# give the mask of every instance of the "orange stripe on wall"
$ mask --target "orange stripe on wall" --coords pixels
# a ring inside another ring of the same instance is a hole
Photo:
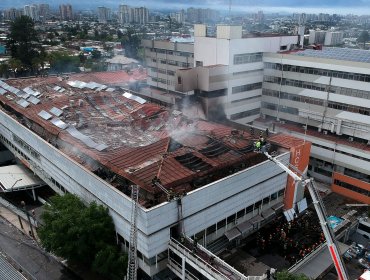
[[[337,185],[333,183],[335,179],[342,181],[357,187],[363,189],[370,191],[370,184],[355,178],[344,175],[340,173],[334,172],[333,175],[333,182],[331,187],[332,191],[352,199],[362,203],[369,204],[370,204],[370,197]]]

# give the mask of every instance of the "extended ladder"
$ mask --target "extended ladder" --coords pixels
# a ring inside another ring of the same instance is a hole
[[[131,216],[131,227],[130,234],[129,253],[128,264],[127,275],[127,279],[130,280],[136,280],[137,278],[137,266],[138,268],[137,259],[137,217],[138,207],[139,187],[136,185],[132,185],[131,194],[132,203]]]

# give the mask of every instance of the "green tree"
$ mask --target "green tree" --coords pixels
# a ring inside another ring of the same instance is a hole
[[[365,48],[366,44],[366,42],[368,42],[370,38],[368,31],[365,30],[361,32],[357,40],[358,41],[356,42],[363,43],[363,48]]]
[[[57,73],[70,72],[79,72],[80,58],[79,56],[71,56],[64,52],[53,52],[49,54],[49,60],[51,68],[51,70],[57,72]]]
[[[125,33],[121,42],[121,45],[124,47],[125,51],[125,55],[128,57],[137,59],[138,57],[138,51],[140,47],[141,41],[140,37],[136,34],[135,30],[131,28],[128,28],[127,32]]]
[[[101,250],[97,253],[93,263],[92,267],[94,271],[107,277],[112,280],[116,280],[123,279],[127,272],[127,266],[128,260],[127,256],[120,253],[118,248],[114,246],[107,246]]]
[[[32,71],[34,70],[33,68],[34,64],[32,60],[37,57],[39,57],[41,46],[39,42],[39,38],[37,33],[34,27],[34,23],[30,17],[26,16],[21,16],[12,22],[10,28],[10,32],[7,38],[7,47],[10,51],[12,58],[19,60],[24,66]]]
[[[42,244],[47,250],[67,259],[71,263],[83,263],[90,266],[94,260],[97,253],[103,249],[108,245],[115,246],[115,236],[114,225],[112,219],[108,213],[108,209],[98,205],[94,202],[87,206],[76,196],[71,194],[67,194],[63,196],[52,196],[50,205],[45,205],[43,215],[42,213],[43,225],[37,230]]]
[[[299,274],[299,275],[292,274],[285,270],[284,271],[278,272],[276,274],[276,279],[279,280],[311,280],[308,277],[303,274]]]

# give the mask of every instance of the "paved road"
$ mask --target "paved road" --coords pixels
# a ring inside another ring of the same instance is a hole
[[[0,251],[9,257],[9,258],[14,260],[15,265],[22,269],[26,274],[31,275],[30,279],[35,280],[75,280],[79,278],[70,274],[70,272],[66,271],[63,266],[54,258],[40,248],[33,239],[25,235],[6,220],[0,217]]]

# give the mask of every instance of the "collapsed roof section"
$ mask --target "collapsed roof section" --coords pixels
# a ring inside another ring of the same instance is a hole
[[[189,119],[177,111],[172,111],[158,105],[152,104],[133,94],[120,89],[107,91],[103,85],[89,81],[88,83],[75,80],[72,75],[68,80],[55,77],[6,80],[0,87],[7,92],[0,96],[0,101],[4,109],[15,114],[22,123],[62,151],[100,176],[104,173],[109,181],[119,189],[125,190],[125,185],[136,184],[146,191],[148,200],[151,193],[153,198],[162,191],[152,187],[152,179],[157,177],[165,188],[180,192],[184,192],[229,175],[234,172],[265,160],[262,155],[253,153],[253,136],[244,131],[198,119]],[[24,87],[29,92],[38,92],[38,104],[30,103],[26,108],[19,103]],[[121,178],[115,182],[116,177]]]

